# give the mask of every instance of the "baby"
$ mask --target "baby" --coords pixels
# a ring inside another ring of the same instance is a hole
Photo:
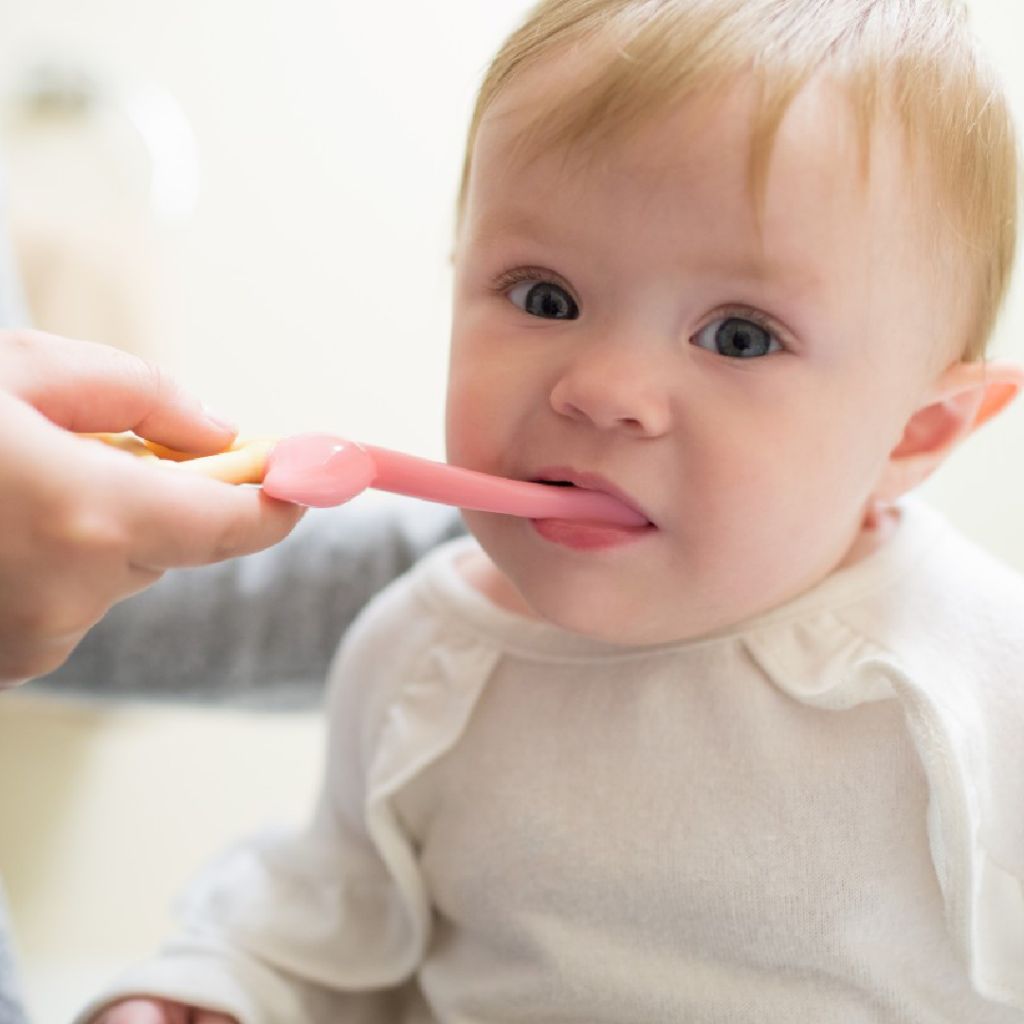
[[[182,934],[87,1006],[80,1021],[399,1022],[787,1022],[1024,1022],[1024,585],[907,493],[1018,392],[1024,377],[982,357],[1010,274],[1015,240],[1015,146],[1005,101],[979,60],[957,3],[931,0],[543,0],[500,50],[484,81],[470,130],[457,226],[455,303],[447,423],[450,461],[494,474],[616,494],[648,519],[640,528],[467,513],[472,535],[439,550],[375,602],[345,640],[332,673],[326,781],[312,824],[296,835],[264,837],[227,854],[190,895]]]

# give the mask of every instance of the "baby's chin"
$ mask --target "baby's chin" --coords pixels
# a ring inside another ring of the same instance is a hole
[[[635,647],[688,641],[700,635],[699,629],[688,632],[678,622],[668,621],[653,608],[643,608],[643,603],[621,594],[609,596],[607,590],[589,585],[566,587],[564,581],[547,580],[539,586],[526,579],[518,579],[514,568],[504,572],[483,550],[466,555],[459,564],[459,571],[470,585],[499,608],[525,618],[550,624],[566,631],[608,644]]]
[[[501,571],[485,550],[476,550],[467,553],[458,561],[457,568],[460,574],[469,585],[495,605],[504,610],[526,618],[538,620],[542,619],[525,600],[520,592],[505,572]]]

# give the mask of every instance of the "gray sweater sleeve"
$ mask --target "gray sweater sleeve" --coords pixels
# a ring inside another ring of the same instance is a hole
[[[19,982],[15,968],[15,962],[2,885],[0,888],[0,1024],[26,1024],[27,1020],[22,1002]]]
[[[21,1001],[2,885],[0,885],[0,1024],[25,1024],[26,1018]],[[19,280],[14,268],[13,257],[2,208],[0,208],[0,327],[24,326],[27,321]]]
[[[119,604],[91,631],[62,669],[28,685],[31,690],[78,697],[128,698],[134,701],[184,701],[266,709],[294,709],[318,704],[327,666],[342,633],[367,600],[434,545],[462,531],[458,515],[448,508],[372,493],[336,510],[310,511],[286,541],[259,554],[199,569],[173,571],[148,590]]]

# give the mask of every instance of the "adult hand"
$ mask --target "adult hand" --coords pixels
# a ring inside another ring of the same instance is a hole
[[[219,421],[155,367],[131,355],[105,346],[29,331],[0,331],[0,688],[56,670],[92,625],[117,601],[153,583],[167,568],[200,565],[260,550],[284,538],[302,515],[300,507],[272,500],[257,488],[233,486],[129,455],[71,433],[131,431],[174,449],[205,454],[221,450],[233,441],[234,428]]]
[[[163,1000],[144,998],[135,998],[110,1005],[92,1020],[91,1024],[237,1024],[235,1018],[221,1013],[187,1006],[177,1003]]]

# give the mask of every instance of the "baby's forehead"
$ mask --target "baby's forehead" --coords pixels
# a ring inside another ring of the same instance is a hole
[[[703,90],[646,112],[643,119],[614,125],[581,138],[556,139],[542,131],[552,91],[540,68],[511,88],[482,120],[476,137],[468,199],[491,205],[533,197],[536,205],[558,202],[568,194],[586,189],[603,193],[610,202],[656,214],[658,201],[679,191],[745,199],[751,221],[769,228],[797,208],[833,211],[838,207],[860,206],[865,216],[877,208],[887,220],[897,216],[915,224],[926,220],[927,169],[912,155],[895,120],[880,118],[865,136],[842,89],[824,78],[809,84],[791,100],[767,143],[760,135],[757,84],[748,78],[737,79],[724,89]],[[562,78],[566,69],[556,65],[550,73]]]
[[[932,204],[927,175],[894,118],[873,124],[866,148],[853,109],[840,87],[825,80],[811,84],[792,100],[778,126],[759,191],[752,154],[756,141],[756,91],[746,81],[714,94],[697,93],[615,133],[558,145],[539,146],[530,132],[528,101],[544,84],[536,80],[481,122],[467,202],[465,227],[471,237],[497,239],[513,233],[551,243],[551,251],[585,252],[591,265],[615,266],[615,243],[631,240],[651,256],[651,267],[676,257],[683,271],[710,281],[734,281],[749,292],[775,291],[795,299],[821,292],[838,306],[844,293],[905,295],[906,301],[951,306],[939,316],[948,325],[959,315],[949,277],[949,248],[934,245],[927,225]],[[935,336],[922,340],[922,351],[933,348]]]

